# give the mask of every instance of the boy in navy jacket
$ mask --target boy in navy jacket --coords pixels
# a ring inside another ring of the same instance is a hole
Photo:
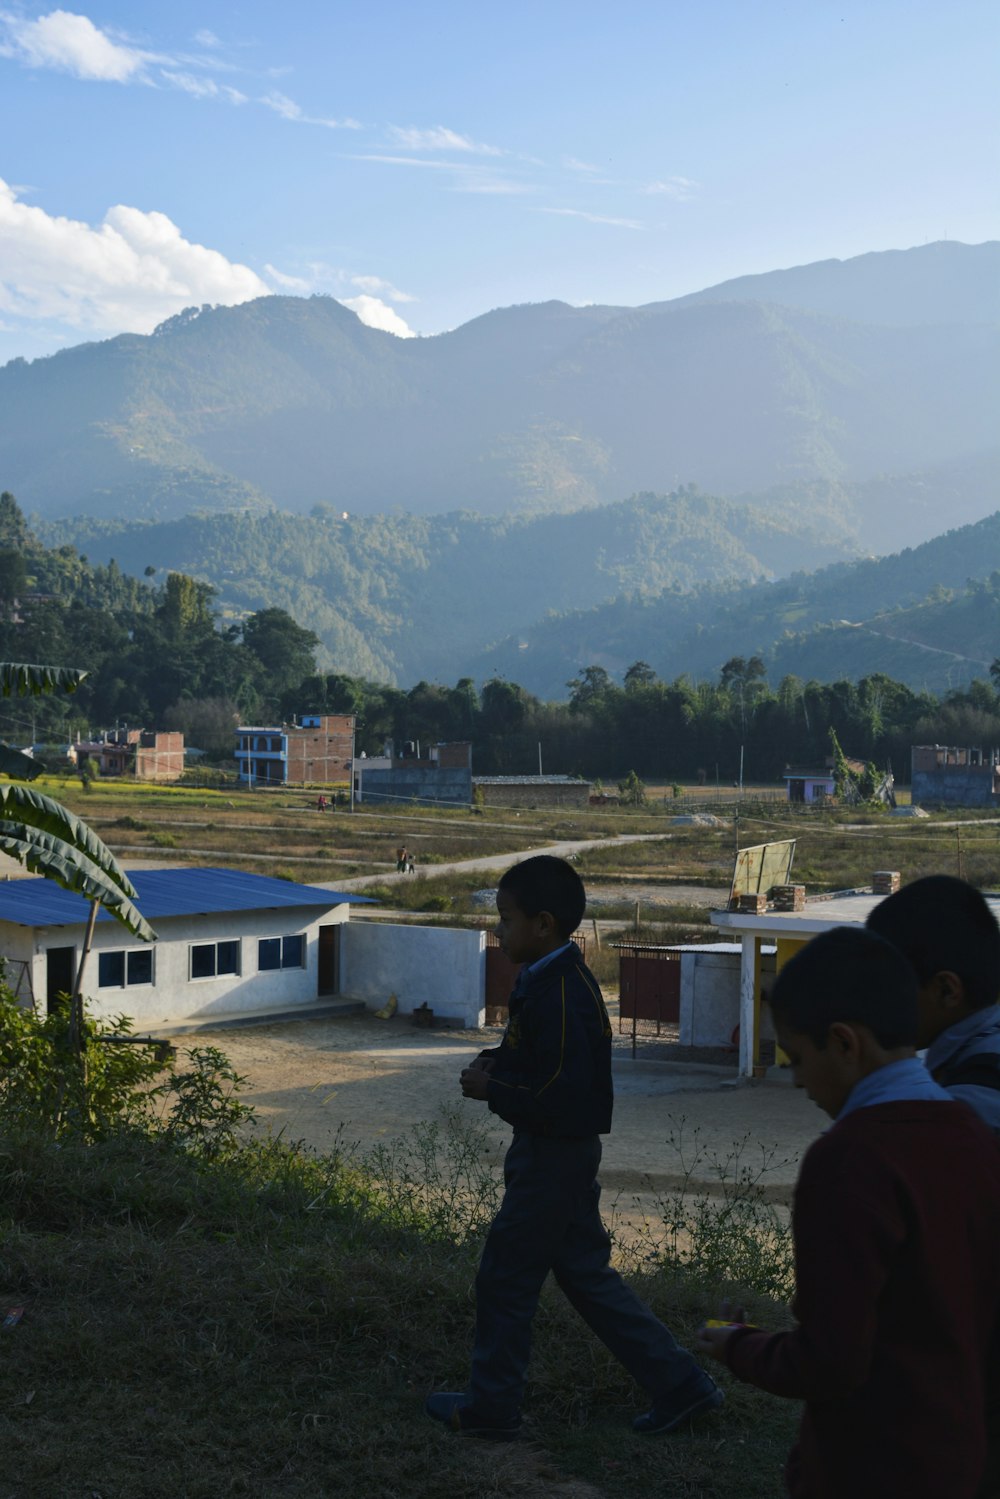
[[[915,1056],[918,981],[900,951],[867,929],[842,927],[816,937],[781,970],[770,998],[778,1043],[789,1055],[796,1082],[836,1123],[809,1148],[801,1164],[793,1211],[796,1265],[795,1330],[770,1334],[740,1324],[701,1330],[700,1351],[723,1361],[736,1376],[772,1393],[805,1401],[799,1436],[785,1469],[788,1492],[797,1499],[971,1499],[979,1492],[986,1456],[987,1370],[1000,1323],[1000,1147],[978,1118],[937,1084]]]
[[[531,1322],[549,1270],[578,1312],[651,1397],[653,1407],[634,1421],[634,1430],[649,1434],[671,1431],[723,1402],[723,1393],[609,1265],[610,1241],[599,1214],[601,1135],[610,1131],[612,1110],[611,1028],[598,985],[570,937],[583,916],[586,899],[581,879],[563,859],[539,855],[514,866],[502,877],[497,894],[499,944],[513,962],[524,964],[509,1003],[509,1022],[499,1047],[482,1053],[460,1076],[463,1096],[480,1100],[514,1127],[513,1141],[505,1159],[505,1196],[486,1242],[476,1280],[476,1330],[468,1390],[430,1395],[426,1413],[458,1432],[494,1440],[517,1438],[530,1349]]]

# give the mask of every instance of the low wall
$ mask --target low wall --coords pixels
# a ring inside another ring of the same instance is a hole
[[[913,804],[927,803],[944,805],[994,807],[1000,804],[1000,799],[994,793],[994,775],[992,766],[962,766],[948,765],[932,771],[914,769],[912,774],[911,799]]]
[[[729,1046],[740,1018],[740,987],[741,953],[739,948],[725,951],[703,949],[684,950],[681,955],[681,975],[679,1041],[682,1046]],[[760,1036],[765,1039],[773,1039],[773,1029],[769,1012],[765,1006],[761,1014]],[[762,955],[762,968],[774,973],[774,953]]]
[[[394,804],[414,800],[420,803],[439,803],[467,807],[472,803],[472,778],[469,768],[422,767],[418,765],[410,767],[403,765],[388,769],[363,769],[360,778],[358,799],[366,803],[378,804],[385,803]]]
[[[400,1013],[406,1015],[426,1002],[437,1018],[468,1029],[485,1024],[485,932],[376,922],[349,922],[342,928],[340,960],[340,990],[343,995],[364,1001],[370,1010],[382,1008],[391,993],[396,993]]]

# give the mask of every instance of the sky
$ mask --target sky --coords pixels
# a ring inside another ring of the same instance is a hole
[[[950,238],[971,243],[1000,238],[997,147],[1000,5],[990,0],[624,0],[407,0],[231,0],[107,0],[83,10],[0,0],[0,363],[126,332],[145,333],[188,305],[233,304],[269,294],[332,294],[367,323],[405,337],[441,333],[499,306],[546,300],[633,305],[668,299],[743,274]]]

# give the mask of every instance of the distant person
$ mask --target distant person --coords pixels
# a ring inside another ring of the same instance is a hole
[[[898,949],[863,927],[840,927],[814,938],[780,971],[770,998],[777,1039],[790,1058],[796,1083],[836,1122],[805,1153],[795,1191],[793,1214],[796,1271],[795,1330],[770,1334],[737,1322],[700,1330],[698,1349],[726,1364],[735,1376],[772,1393],[805,1402],[798,1438],[786,1465],[787,1492],[797,1499],[975,1499],[986,1463],[986,1372],[1000,1323],[1000,1150],[981,1120],[938,1085],[916,1057],[917,985],[913,970]]]
[[[316,807],[319,812],[322,812],[326,810],[327,803],[324,795],[320,794],[317,799]]]
[[[405,872],[407,857],[407,850],[404,845],[396,848],[396,872]]]
[[[509,959],[523,965],[509,1003],[509,1021],[500,1046],[483,1052],[460,1076],[463,1096],[483,1101],[515,1130],[505,1161],[505,1196],[486,1240],[476,1280],[476,1324],[470,1381],[466,1391],[430,1394],[425,1405],[428,1415],[458,1433],[502,1442],[519,1437],[533,1316],[549,1270],[582,1318],[648,1393],[653,1407],[634,1421],[634,1429],[647,1434],[667,1433],[723,1403],[723,1392],[610,1267],[610,1241],[599,1213],[601,1136],[610,1130],[612,1113],[611,1028],[598,985],[570,936],[581,921],[587,899],[578,873],[563,859],[542,855],[526,859],[503,874],[497,893],[499,944]]]
[[[953,1096],[969,1104],[992,1130],[1000,1134],[1000,927],[983,895],[968,883],[944,874],[916,880],[881,902],[870,912],[866,926],[899,947],[915,970],[919,986],[917,1048],[927,1048],[925,1062],[934,1079]]]
[[[406,869],[408,873],[415,873],[415,864],[414,855],[408,851],[406,858]]]

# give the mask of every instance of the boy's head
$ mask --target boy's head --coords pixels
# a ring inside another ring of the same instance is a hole
[[[512,866],[500,879],[497,894],[497,906],[500,918],[498,932],[502,946],[508,957],[519,963],[532,963],[564,944],[581,921],[586,903],[585,889],[577,872],[563,859],[548,855],[537,855]]]
[[[830,1117],[836,1117],[857,1081],[888,1063],[913,1054],[917,1025],[917,986],[913,970],[900,952],[876,934],[859,927],[840,927],[815,937],[781,969],[769,998],[778,1042],[789,1057],[797,1083]]]
[[[968,883],[950,876],[936,875],[915,881],[881,902],[870,912],[866,926],[896,946],[914,967],[919,987],[918,1047],[928,1046],[940,1033],[974,1011],[996,1003],[1000,992],[1000,927],[982,894]]]

